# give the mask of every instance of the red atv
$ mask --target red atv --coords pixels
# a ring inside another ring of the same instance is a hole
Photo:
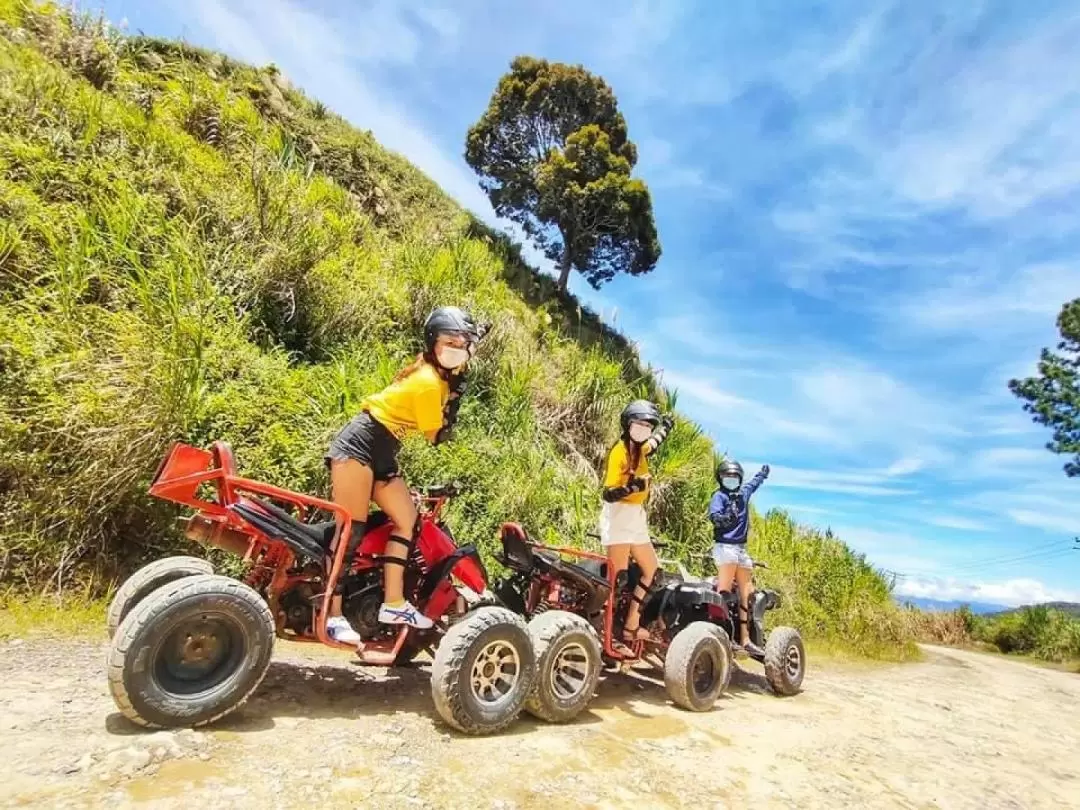
[[[507,609],[488,604],[486,572],[474,546],[457,547],[440,516],[443,504],[457,493],[453,484],[414,493],[419,513],[416,543],[405,572],[405,595],[437,625],[430,630],[386,627],[375,620],[383,596],[381,558],[392,527],[382,512],[373,512],[354,558],[346,561],[346,541],[329,550],[340,525],[343,539],[351,536],[352,518],[337,504],[236,476],[232,452],[224,442],[215,442],[210,451],[178,443],[171,448],[150,485],[151,495],[197,509],[186,521],[188,538],[240,555],[248,566],[242,581],[214,574],[208,561],[192,557],[169,557],[144,566],[121,585],[109,609],[107,623],[111,646],[108,663],[109,688],[120,711],[137,724],[150,727],[200,726],[211,722],[238,708],[257,687],[267,670],[275,637],[304,642],[317,642],[358,654],[364,664],[387,667],[408,664],[420,651],[435,648],[431,679],[435,709],[450,726],[469,734],[487,734],[503,729],[517,717],[534,683],[536,668],[530,637],[521,619]],[[360,649],[334,641],[325,631],[332,595],[341,594],[343,614],[363,640]],[[333,517],[327,522],[311,522],[319,513]]]

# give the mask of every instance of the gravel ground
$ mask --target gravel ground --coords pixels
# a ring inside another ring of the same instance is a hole
[[[152,733],[135,728],[116,712],[104,679],[105,645],[87,641],[17,640],[0,644],[0,729],[8,749],[0,805],[13,807],[282,808],[299,806],[385,808],[589,808],[828,807],[1049,808],[1080,807],[1080,676],[968,652],[928,647],[925,662],[900,666],[811,665],[801,694],[788,699],[772,696],[752,661],[736,674],[731,692],[709,713],[678,711],[648,674],[607,676],[589,710],[568,726],[548,726],[524,718],[499,737],[458,737],[438,721],[430,701],[427,666],[390,672],[361,668],[336,652],[280,642],[266,680],[243,709],[206,730]]]

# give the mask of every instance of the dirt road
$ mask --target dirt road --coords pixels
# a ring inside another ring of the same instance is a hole
[[[437,721],[430,702],[426,667],[388,674],[356,667],[331,652],[281,644],[270,672],[254,698],[241,711],[210,730],[149,733],[134,729],[115,712],[103,676],[104,646],[89,642],[0,642],[1,806],[57,807],[215,807],[512,808],[905,807],[992,808],[1080,807],[1080,677],[971,653],[929,647],[923,664],[885,667],[812,666],[800,695],[783,700],[765,692],[758,668],[751,662],[736,677],[731,694],[710,714],[691,714],[668,705],[661,685],[616,674],[603,682],[590,711],[571,726],[554,727],[523,720],[499,737],[472,739],[452,735]]]

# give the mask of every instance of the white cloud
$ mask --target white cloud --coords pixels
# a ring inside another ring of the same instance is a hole
[[[990,527],[985,523],[974,519],[953,515],[934,515],[925,519],[925,523],[945,528],[957,529],[964,531],[971,531],[982,532],[989,531]]]
[[[953,279],[945,286],[921,291],[908,302],[891,308],[894,316],[910,326],[937,332],[969,332],[973,329],[985,330],[1000,339],[1002,328],[1030,327],[1043,332],[1052,324],[1063,302],[1080,295],[1080,260],[1073,262],[1030,265],[1017,270],[1006,266],[1003,270],[984,269],[967,276]]]
[[[966,582],[951,578],[905,578],[898,581],[895,588],[896,593],[905,596],[928,598],[941,600],[982,602],[1013,607],[1053,601],[1080,602],[1080,590],[1053,588],[1038,580],[1027,578],[1018,578],[997,582]]]
[[[1048,462],[1054,463],[1053,455],[1044,449],[1035,449],[1027,447],[996,447],[978,451],[972,456],[971,465],[975,474],[982,473],[989,477],[998,478],[1015,471],[1019,468],[1048,468]]]
[[[924,459],[913,457],[905,457],[899,459],[891,464],[885,471],[885,476],[903,476],[910,475],[919,471],[927,465]]]
[[[1067,516],[1024,509],[1006,509],[1005,514],[1017,524],[1039,528],[1047,531],[1067,534],[1080,532],[1080,521],[1074,516]]]
[[[1077,497],[1078,484],[1061,474],[1059,478],[1048,480],[1029,476],[1021,478],[1019,484],[1012,489],[1006,488],[980,491],[962,500],[964,505],[979,509],[1020,526],[1038,529],[1057,535],[1075,535],[1080,533],[1080,501]]]
[[[795,468],[773,464],[770,471],[769,486],[774,487],[858,495],[881,496],[895,496],[912,494],[913,490],[883,485],[887,480],[887,476],[872,472],[835,472]],[[760,466],[752,462],[751,467]]]
[[[749,419],[754,430],[819,442],[835,441],[839,438],[830,427],[813,422],[792,420],[775,408],[728,392],[704,380],[685,373],[667,370],[663,373],[662,378],[665,384],[676,389],[680,395],[685,395],[708,407],[722,410],[714,415],[722,420],[744,421]],[[700,417],[704,421],[716,421]]]

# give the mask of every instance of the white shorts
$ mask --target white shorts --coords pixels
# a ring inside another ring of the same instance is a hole
[[[719,543],[715,545],[712,553],[713,559],[718,566],[735,564],[738,568],[753,569],[753,563],[745,544],[725,544]]]
[[[609,503],[604,502],[599,523],[599,531],[602,546],[625,544],[643,544],[651,542],[644,506],[639,504]]]

